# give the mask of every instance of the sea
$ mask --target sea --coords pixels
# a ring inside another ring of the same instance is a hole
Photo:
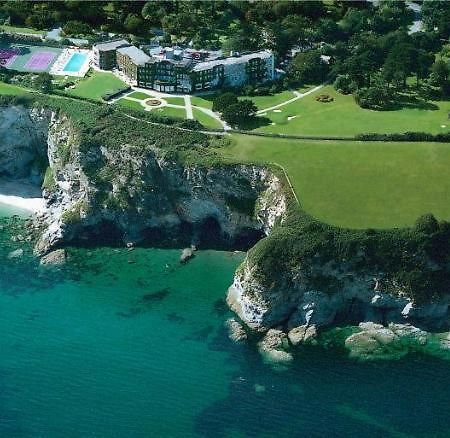
[[[43,269],[24,242],[19,245],[26,249],[21,257],[7,258],[17,244],[10,239],[18,220],[7,219],[12,225],[0,227],[0,438],[166,437],[450,437],[450,362],[433,357],[415,354],[393,361],[359,362],[349,358],[345,351],[320,347],[301,347],[294,352],[294,360],[289,367],[276,367],[263,361],[253,340],[241,346],[229,340],[223,322],[232,315],[223,301],[235,269],[244,259],[244,253],[201,251],[186,266],[179,263],[180,251],[163,249],[69,248],[69,259],[63,269]],[[10,216],[18,211],[0,207],[1,216]]]

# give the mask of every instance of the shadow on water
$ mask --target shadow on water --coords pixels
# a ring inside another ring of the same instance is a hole
[[[169,296],[171,291],[170,288],[164,288],[155,292],[147,293],[143,295],[135,301],[135,305],[125,311],[116,312],[116,315],[121,318],[132,318],[140,315],[152,309],[154,304],[158,304],[165,300]]]
[[[229,353],[226,361],[238,367],[230,379],[227,397],[213,403],[201,411],[196,418],[195,431],[201,437],[224,437],[232,435],[251,437],[264,436],[289,437],[316,437],[331,436],[341,438],[358,437],[410,437],[449,436],[448,411],[450,407],[450,394],[447,389],[450,382],[450,371],[447,363],[438,359],[416,355],[411,355],[398,361],[358,363],[335,351],[314,347],[303,347],[297,350],[292,365],[284,372],[278,372],[263,363],[254,344],[237,345],[228,340],[225,329],[219,331],[209,344],[209,348]]]

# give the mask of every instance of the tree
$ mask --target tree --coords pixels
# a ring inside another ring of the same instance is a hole
[[[84,35],[89,34],[91,30],[89,26],[85,23],[75,20],[71,20],[64,24],[62,28],[64,35]]]
[[[242,100],[228,106],[223,110],[222,115],[223,119],[228,123],[232,125],[238,125],[246,123],[256,115],[257,109],[256,105],[250,100]]]
[[[37,75],[33,82],[35,88],[47,94],[52,92],[53,88],[52,78],[50,74],[46,72],[42,72]]]
[[[226,108],[238,102],[237,96],[233,93],[232,92],[228,92],[220,95],[215,98],[213,102],[213,111],[219,112],[223,112]]]
[[[126,31],[132,34],[143,34],[143,28],[144,22],[142,18],[135,14],[128,14],[128,15],[125,20],[124,25]]]
[[[305,52],[301,52],[296,55],[289,66],[287,72],[289,79],[293,82],[302,84],[309,83],[315,83],[323,81],[327,72],[327,66],[322,62],[320,52],[317,50],[310,50]]]
[[[355,101],[363,108],[378,110],[384,109],[388,108],[392,100],[392,96],[388,88],[380,85],[376,85],[371,87],[358,89],[355,94]]]
[[[441,88],[441,91],[444,95],[448,86],[449,80],[450,71],[449,66],[444,60],[440,59],[432,64],[431,71],[432,69],[431,78],[433,83]]]

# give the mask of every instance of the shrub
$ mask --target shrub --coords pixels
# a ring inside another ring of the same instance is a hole
[[[320,95],[316,97],[316,101],[324,103],[328,103],[334,101],[334,98],[328,95]]]
[[[333,84],[335,90],[342,94],[346,95],[355,92],[357,88],[357,84],[353,81],[346,75],[338,75],[335,80]]]

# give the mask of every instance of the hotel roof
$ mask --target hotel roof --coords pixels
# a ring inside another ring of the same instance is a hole
[[[200,62],[195,65],[192,70],[197,71],[208,70],[218,65],[230,65],[234,64],[245,63],[254,58],[269,58],[273,53],[269,50],[262,50],[262,51],[236,56],[226,58],[222,59],[217,59],[209,61]]]
[[[108,41],[103,43],[98,43],[93,46],[98,49],[100,51],[109,51],[118,49],[120,47],[129,46],[130,44],[129,42],[123,39],[119,40]]]
[[[118,48],[117,52],[121,54],[129,56],[133,63],[137,65],[142,65],[150,61],[151,57],[146,54],[146,53],[134,46],[130,46],[126,47]]]

